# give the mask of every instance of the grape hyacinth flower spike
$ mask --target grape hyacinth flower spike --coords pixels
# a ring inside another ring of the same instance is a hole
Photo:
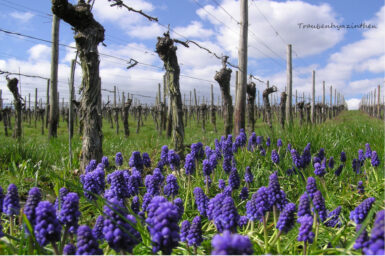
[[[29,190],[28,198],[24,207],[24,212],[32,228],[33,229],[36,217],[36,208],[39,202],[41,201],[42,197],[40,189],[36,187],[34,187]]]
[[[35,227],[34,231],[37,242],[43,247],[49,243],[52,244],[56,254],[60,254],[56,246],[56,242],[60,240],[60,238],[62,227],[59,222],[56,216],[56,211],[53,205],[48,201],[41,201],[36,208],[36,218]]]
[[[233,234],[228,231],[224,231],[221,235],[218,234],[214,236],[211,242],[213,249],[211,253],[213,255],[249,255],[253,254],[253,247],[249,237],[237,234]]]
[[[366,199],[352,211],[350,213],[350,219],[353,220],[356,224],[360,224],[364,221],[370,210],[372,206],[375,201],[375,197],[371,197]]]
[[[346,156],[346,154],[343,150],[340,155],[340,161],[343,163],[345,163],[347,159]]]
[[[382,211],[377,212],[373,227],[371,231],[371,235],[369,240],[366,245],[363,249],[363,253],[367,255],[384,255],[385,253],[384,237],[385,229],[385,210],[380,210]]]
[[[193,220],[190,226],[189,231],[187,235],[187,241],[189,246],[193,246],[194,248],[194,254],[197,254],[197,247],[200,246],[203,241],[202,230],[201,216],[196,216]]]
[[[17,186],[14,184],[10,184],[8,187],[7,193],[3,201],[3,213],[11,217],[15,215],[19,215],[20,207],[18,191]]]
[[[371,163],[373,167],[375,167],[379,166],[380,162],[380,160],[379,159],[376,151],[372,151],[371,159]]]
[[[99,245],[96,238],[95,238],[91,229],[87,225],[83,225],[78,228],[77,235],[77,246],[76,255],[102,255],[103,251],[99,248]]]
[[[67,232],[76,233],[78,226],[78,221],[81,214],[79,210],[79,198],[77,194],[72,192],[69,192],[65,197],[58,218],[61,223],[61,224],[66,226],[65,233]]]
[[[115,161],[116,166],[122,166],[123,162],[123,157],[121,152],[118,152],[117,154],[116,152]]]
[[[188,220],[184,220],[184,222],[183,220],[181,224],[180,235],[180,241],[183,242],[187,242],[187,238],[191,224],[190,223]]]

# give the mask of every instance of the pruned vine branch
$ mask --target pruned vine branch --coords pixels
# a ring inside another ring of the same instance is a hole
[[[114,2],[109,6],[114,7],[112,6],[124,7],[129,11],[135,12],[140,14],[145,17],[149,20],[158,22],[158,18],[154,17],[151,16],[145,13],[141,10],[137,10],[133,8],[128,6],[121,0],[107,0],[110,2]]]

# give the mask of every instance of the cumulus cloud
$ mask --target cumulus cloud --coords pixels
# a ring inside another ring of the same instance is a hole
[[[9,15],[13,18],[23,23],[25,23],[31,20],[35,15],[33,13],[29,12],[23,12],[13,11],[15,12],[11,12]]]
[[[359,106],[361,99],[355,98],[350,98],[352,99],[346,100],[346,101],[349,110],[356,110],[360,107]]]
[[[281,2],[262,0],[251,2],[249,8],[249,33],[248,37],[249,49],[249,57],[260,58],[264,58],[268,55],[277,58],[277,56],[285,57],[287,44],[292,44],[300,57],[303,57],[320,53],[332,47],[342,40],[344,32],[333,30],[324,30],[300,29],[298,23],[311,24],[329,24],[332,22],[338,25],[339,19],[332,9],[330,5],[326,4],[315,5],[300,1],[293,1]],[[240,20],[239,7],[239,2],[234,0],[224,0],[221,5],[222,8],[211,5],[207,5],[203,8],[199,9],[197,13],[202,19],[207,20],[216,26],[217,40],[233,57],[237,57],[239,26],[236,22]],[[224,9],[233,17],[231,17],[222,9]],[[281,40],[274,30],[280,34]]]

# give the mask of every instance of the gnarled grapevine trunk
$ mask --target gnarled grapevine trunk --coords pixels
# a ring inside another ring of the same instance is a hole
[[[254,112],[254,106],[256,94],[256,86],[254,82],[251,82],[247,84],[247,110],[248,116],[247,114],[248,120],[248,131],[250,135],[254,130],[255,123]]]
[[[90,10],[91,6],[82,0],[79,0],[78,5],[72,5],[66,0],[52,0],[52,10],[54,14],[72,26],[75,32],[74,38],[81,62],[82,72],[82,82],[81,86],[82,96],[80,105],[80,109],[83,127],[82,134],[83,138],[80,168],[82,171],[91,159],[101,160],[102,154],[102,136],[101,101],[101,83],[99,75],[99,57],[97,45],[104,41],[104,27],[95,20]]]
[[[214,78],[218,83],[220,87],[223,101],[224,112],[223,113],[224,119],[224,123],[225,135],[231,134],[232,132],[233,120],[233,113],[232,98],[230,94],[230,84],[231,74],[232,70],[230,68],[226,68],[227,57],[222,58],[222,68],[218,73],[217,71],[214,77]]]
[[[266,111],[266,116],[269,127],[272,128],[272,119],[271,108],[269,100],[269,94],[270,94],[277,91],[277,88],[274,86],[268,88],[263,91],[263,100]]]
[[[156,51],[163,62],[166,70],[166,77],[167,87],[169,91],[170,101],[170,105],[172,120],[172,138],[174,145],[174,150],[180,155],[178,156],[183,156],[184,147],[183,143],[184,139],[183,109],[182,101],[179,84],[180,70],[176,54],[177,47],[174,45],[174,41],[170,37],[168,32],[164,34],[164,37],[158,37],[158,41],[156,45]]]
[[[18,139],[20,139],[22,134],[22,112],[21,114],[22,108],[22,103],[21,101],[22,99],[19,93],[17,85],[18,85],[18,79],[16,78],[8,79],[10,78],[6,77],[7,81],[7,86],[13,95],[14,99],[14,103],[16,114],[16,120],[15,137]]]

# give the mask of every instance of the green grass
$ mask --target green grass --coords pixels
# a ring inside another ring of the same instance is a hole
[[[271,136],[272,144],[265,157],[261,157],[258,153],[241,150],[235,155],[242,186],[245,167],[250,166],[256,178],[249,194],[256,192],[260,186],[267,186],[269,175],[278,169],[280,183],[290,202],[298,203],[299,197],[305,190],[304,182],[300,175],[286,176],[285,172],[292,164],[290,154],[284,149],[289,142],[300,154],[307,143],[311,143],[312,157],[323,147],[327,157],[333,156],[336,162],[335,168],[340,164],[339,157],[341,150],[347,153],[347,161],[341,176],[337,177],[330,170],[325,176],[325,186],[321,186],[321,181],[317,177],[317,185],[325,198],[327,210],[332,210],[341,204],[343,225],[341,229],[327,228],[321,224],[316,246],[310,247],[310,254],[361,254],[349,248],[356,235],[354,226],[349,219],[349,212],[366,198],[373,196],[377,198],[374,210],[384,209],[384,130],[383,122],[356,111],[344,111],[337,118],[318,125],[300,127],[296,122],[293,127],[282,130],[276,121],[273,129],[269,129],[261,120],[257,120],[255,133],[265,137]],[[77,169],[79,165],[78,159],[81,148],[81,140],[75,127],[75,135],[72,142],[73,158],[73,165],[70,169],[68,149],[68,136],[65,122],[61,122],[58,132],[58,138],[49,140],[47,135],[40,135],[40,123],[35,130],[33,124],[24,123],[22,140],[18,142],[12,138],[4,136],[4,127],[0,124],[0,184],[5,190],[9,183],[14,183],[18,186],[21,200],[25,201],[29,189],[35,185],[43,189],[43,198],[53,202],[61,186],[66,186],[82,195]],[[159,136],[152,119],[149,115],[139,133],[135,134],[136,123],[131,117],[130,122],[131,133],[128,139],[124,137],[122,127],[118,136],[105,120],[103,126],[103,154],[108,156],[111,164],[116,152],[122,152],[124,159],[124,168],[128,167],[128,161],[132,151],[148,152],[152,160],[153,168],[159,159],[161,145],[168,145],[171,150],[173,145],[164,132]],[[214,132],[211,124],[207,122],[205,133],[195,121],[189,122],[185,130],[185,144],[189,145],[199,141],[214,148],[214,139],[222,136],[223,124],[221,119],[217,121],[218,133]],[[186,207],[183,219],[191,219],[198,214],[192,195],[191,189],[197,186],[204,187],[200,163],[196,173],[192,178],[192,188],[187,188],[187,179],[183,173],[177,176],[180,187],[179,195],[185,202]],[[372,149],[377,151],[381,161],[380,166],[373,170],[368,160],[362,168],[368,174],[356,174],[352,171],[351,162],[357,155],[358,149],[365,149],[365,143],[369,143]],[[82,198],[80,203],[82,213],[81,222],[92,226],[97,216],[102,213],[103,199],[98,200],[95,205]],[[301,254],[302,243],[296,241],[298,230],[298,223],[294,230],[281,237],[282,254]],[[256,255],[264,253],[262,225],[255,222],[255,228],[240,229],[239,233],[248,235],[253,242]],[[203,218],[203,225],[205,241],[198,249],[198,254],[208,254],[211,250],[211,239],[216,233],[215,225]],[[3,238],[0,242],[0,253],[7,254],[13,253],[26,254],[30,252],[8,238]],[[213,182],[210,188],[208,196],[213,198],[218,191],[217,184],[220,178],[227,180],[227,175],[222,172],[221,160],[211,178]],[[151,254],[151,245],[146,228],[142,226],[141,231],[143,243],[135,248],[134,254]],[[271,148],[276,148],[276,142],[279,137],[283,140],[284,146],[280,155],[281,160],[278,166],[273,166],[270,159]],[[234,197],[240,216],[245,214],[245,202],[238,199],[239,190],[234,192]],[[360,195],[355,191],[358,180],[364,181],[366,195]],[[184,242],[172,252],[179,254],[190,254]],[[312,167],[308,166],[302,173],[304,177],[314,176]],[[274,232],[271,213],[270,213],[268,234],[271,238]],[[9,221],[3,216],[4,232],[9,228]],[[22,231],[18,230],[16,238],[23,239]],[[277,253],[275,246],[270,249],[269,253]],[[165,176],[172,171],[167,168]],[[330,241],[332,248],[326,249]],[[146,188],[141,188],[141,196]],[[100,247],[106,248],[106,243]],[[115,252],[110,249],[109,254]],[[151,172],[152,168],[145,171]],[[372,222],[368,221],[370,227]]]

